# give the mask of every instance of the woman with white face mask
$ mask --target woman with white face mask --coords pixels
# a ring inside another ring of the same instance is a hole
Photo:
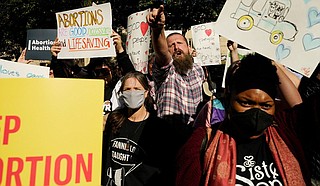
[[[127,186],[132,185],[136,186],[143,185],[167,185],[167,174],[168,165],[172,164],[169,151],[170,151],[170,126],[163,122],[163,120],[157,117],[154,108],[153,100],[150,95],[148,82],[144,74],[136,71],[127,73],[122,79],[122,84],[120,88],[120,96],[125,106],[124,108],[111,112],[106,123],[106,129],[104,132],[103,146],[102,185],[112,186],[115,185]]]

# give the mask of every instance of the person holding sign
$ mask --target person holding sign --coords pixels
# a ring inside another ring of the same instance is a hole
[[[127,73],[123,78],[120,90],[121,98],[125,104],[125,107],[111,112],[107,118],[106,127],[103,140],[102,185],[111,186],[143,186],[147,185],[154,186],[167,185],[167,172],[169,160],[170,154],[170,133],[169,126],[161,119],[156,116],[153,105],[153,101],[150,95],[149,90],[148,81],[143,73],[136,71]]]
[[[122,75],[124,75],[128,72],[133,71],[135,71],[135,69],[128,55],[123,47],[122,42],[123,44],[121,37],[118,32],[112,31],[112,38],[115,46],[116,52],[116,57],[118,64],[119,68],[121,69]]]
[[[160,4],[160,7],[152,9],[150,13],[146,16],[147,21],[151,28],[152,32],[152,42],[156,57],[153,69],[153,77],[156,87],[157,113],[159,117],[164,118],[169,123],[176,126],[177,136],[177,141],[182,141],[187,137],[195,117],[198,104],[203,101],[202,90],[202,84],[205,76],[202,67],[194,63],[191,54],[191,50],[185,37],[178,33],[172,33],[165,37],[164,27],[165,23],[164,6]]]
[[[32,60],[26,60],[25,55],[26,57],[26,51],[27,49],[26,48],[23,50],[22,51],[17,61],[17,62],[22,63],[28,64],[32,62]]]
[[[89,78],[89,74],[85,70],[78,66],[78,60],[76,59],[58,59],[57,57],[59,52],[60,54],[62,47],[62,46],[57,37],[51,47],[50,51],[52,55],[51,64],[50,66],[53,71],[54,76],[57,78]]]
[[[303,103],[298,91],[292,82],[281,69],[276,66],[271,60],[258,54],[251,54],[246,56],[240,61],[233,63],[228,69],[226,83],[226,116],[225,120],[216,125],[212,125],[211,128],[201,127],[196,129],[189,140],[182,148],[178,156],[178,171],[176,181],[177,185],[279,185],[297,186],[310,185],[310,178],[309,169],[307,165],[301,142],[298,135],[299,131],[298,125],[306,125],[306,123],[300,123],[301,116],[305,115],[306,105]],[[277,110],[275,100],[278,87],[284,96],[284,97],[291,108],[287,110]],[[319,101],[313,103],[319,105]],[[206,121],[210,121],[209,117]]]

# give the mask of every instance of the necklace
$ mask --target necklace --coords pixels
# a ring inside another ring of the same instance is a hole
[[[140,128],[141,126],[144,122],[148,115],[148,113],[147,111],[142,121],[139,122],[139,125],[134,132],[134,134],[137,133],[137,132]]]
[[[136,115],[133,119],[131,115],[128,119],[129,120],[133,122],[137,122],[142,121],[146,119],[149,113],[146,109],[145,111],[145,114],[142,120],[138,119],[135,118],[138,118],[140,116],[137,117]]]

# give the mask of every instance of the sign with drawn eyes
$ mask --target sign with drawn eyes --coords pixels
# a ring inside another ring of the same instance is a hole
[[[310,77],[318,64],[320,60],[320,1],[316,0],[231,0],[227,0],[216,22],[216,32],[231,40],[235,41],[244,46],[269,58],[279,62],[308,77]]]

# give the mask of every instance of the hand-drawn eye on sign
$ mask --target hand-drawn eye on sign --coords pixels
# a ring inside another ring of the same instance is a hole
[[[269,40],[272,44],[277,45],[281,43],[283,39],[293,42],[298,32],[296,25],[286,20],[285,19],[291,7],[291,0],[248,0],[241,0],[236,12],[231,14],[231,18],[237,19],[237,26],[240,30],[247,31],[251,30],[254,26],[270,34]]]

